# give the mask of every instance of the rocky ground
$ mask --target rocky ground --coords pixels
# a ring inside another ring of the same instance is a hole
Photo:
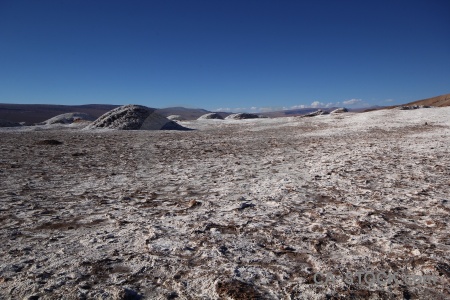
[[[91,131],[78,128],[46,130],[14,129],[0,131],[0,297],[9,299],[222,299],[450,299],[450,138],[450,108],[432,108],[412,111],[379,111],[361,114],[328,115],[311,118],[292,118],[237,120],[205,120],[181,122],[182,126],[199,129],[192,131]],[[356,274],[363,271],[377,273],[416,274],[416,282],[359,280]],[[353,274],[353,282],[342,279],[343,274]]]

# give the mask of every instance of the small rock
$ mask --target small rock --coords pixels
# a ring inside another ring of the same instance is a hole
[[[171,292],[167,295],[167,299],[170,300],[178,298],[180,296],[174,291],[172,292]]]
[[[35,144],[40,145],[52,145],[50,146],[60,145],[64,143],[54,139],[47,139],[45,140],[39,141]]]
[[[142,299],[142,296],[137,293],[136,291],[126,288],[122,288],[117,292],[117,296],[116,299],[121,300],[137,300]]]
[[[202,203],[196,200],[190,200],[188,204],[188,208],[192,208],[198,206],[200,206]]]
[[[76,152],[71,154],[73,155],[71,156],[77,157],[81,156],[85,156],[87,154],[83,152]]]
[[[91,285],[87,282],[82,282],[78,287],[82,289],[87,290],[91,288]]]
[[[221,254],[225,255],[228,251],[228,248],[224,245],[223,245],[219,247],[218,250]]]
[[[242,210],[246,208],[252,207],[256,206],[254,204],[246,202],[242,202],[238,209],[238,210]]]

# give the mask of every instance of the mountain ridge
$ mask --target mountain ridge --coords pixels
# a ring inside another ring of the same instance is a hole
[[[0,119],[6,120],[12,122],[24,122],[28,125],[42,122],[61,114],[75,112],[86,113],[96,118],[111,110],[121,105],[103,104],[64,105],[56,104],[24,104],[0,103]],[[411,102],[402,105],[388,106],[375,106],[357,109],[349,109],[349,111],[358,112],[362,112],[381,109],[391,109],[399,106],[422,105],[428,105],[438,107],[450,106],[450,93]],[[166,117],[172,115],[179,115],[188,120],[198,119],[197,118],[212,111],[200,108],[169,107],[165,108],[156,109],[157,112]],[[330,111],[339,107],[325,108],[307,108],[258,113],[269,117],[282,117],[303,115],[319,109]],[[217,112],[223,117],[229,116],[232,112]]]

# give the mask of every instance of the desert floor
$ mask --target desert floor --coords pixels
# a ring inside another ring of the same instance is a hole
[[[184,126],[197,129],[192,131],[90,131],[72,127],[1,129],[0,134],[0,299],[202,299],[450,299],[450,108],[431,108],[411,111],[395,110],[301,118],[241,120],[210,120],[181,122]],[[384,273],[388,275],[375,283],[370,276]],[[404,278],[416,274],[411,282]]]

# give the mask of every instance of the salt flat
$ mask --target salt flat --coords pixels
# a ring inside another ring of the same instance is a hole
[[[383,110],[366,113],[268,119],[183,121],[179,123],[195,131],[135,131],[85,130],[75,126],[13,128],[0,130],[0,251],[0,298],[58,299],[256,299],[448,299],[450,295],[450,108],[431,108],[408,111]],[[316,274],[354,274],[362,270],[437,277],[433,282],[392,282],[384,285],[338,281],[325,283]]]

